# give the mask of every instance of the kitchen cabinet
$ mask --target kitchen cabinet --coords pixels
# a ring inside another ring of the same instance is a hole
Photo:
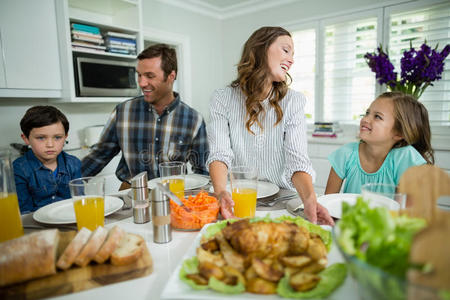
[[[114,97],[80,97],[76,95],[76,81],[73,60],[75,56],[84,56],[94,58],[135,61],[136,55],[128,55],[105,52],[95,52],[89,49],[83,50],[78,50],[72,49],[71,40],[71,23],[76,23],[94,26],[99,28],[102,33],[110,31],[132,35],[136,35],[136,42],[137,54],[141,51],[143,47],[141,12],[141,0],[136,0],[62,0],[56,2],[56,10],[58,18],[58,25],[60,41],[61,55],[61,66],[63,82],[63,94],[59,101],[80,103],[87,102],[121,102],[130,98]]]
[[[37,1],[19,0],[1,0],[0,5],[0,97],[60,97],[62,88],[61,77],[59,48],[55,7],[55,0],[41,0]]]

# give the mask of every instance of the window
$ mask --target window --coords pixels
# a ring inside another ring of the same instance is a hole
[[[364,56],[366,52],[371,51],[376,47],[377,33],[376,29],[377,21],[376,17],[325,26],[324,39],[324,63],[323,70],[324,74],[323,87],[324,95],[323,99],[324,107],[323,121],[349,121],[357,119],[367,108],[369,104],[373,101],[375,94],[375,79],[373,75],[365,62]]]
[[[433,49],[438,43],[440,51],[446,44],[450,44],[450,3],[415,10],[411,10],[401,13],[391,13],[390,18],[389,55],[396,71],[400,72],[400,59],[404,51],[410,49],[410,42],[414,48],[418,49],[426,39],[428,45]],[[431,125],[450,125],[450,57],[446,57],[445,68],[442,74],[442,79],[433,83],[434,87],[428,87],[419,100],[424,103],[428,111]]]
[[[311,121],[328,121],[353,122],[363,114],[376,95],[385,90],[375,81],[375,75],[367,65],[363,55],[368,52],[374,52],[379,45],[383,43],[383,48],[388,50],[390,58],[394,64],[396,72],[400,72],[400,58],[411,42],[416,49],[426,40],[428,45],[433,47],[439,42],[439,52],[446,44],[450,44],[450,3],[433,0],[394,5],[351,15],[317,20],[310,28],[298,30],[292,29],[295,51],[295,62],[290,73],[293,79],[291,87],[304,93],[309,99],[306,109],[307,118]],[[428,109],[431,125],[450,126],[450,57],[447,57],[445,68],[440,81],[435,81],[433,87],[429,87],[420,99]]]
[[[316,49],[315,45],[316,41],[316,36],[315,29],[309,29],[305,30],[297,31],[292,34],[295,50],[294,55],[294,63],[289,71],[293,79],[291,86],[292,89],[302,92],[306,96],[307,100],[305,108],[305,113],[308,120],[313,121],[315,98],[315,87],[316,65],[315,61],[316,55]]]

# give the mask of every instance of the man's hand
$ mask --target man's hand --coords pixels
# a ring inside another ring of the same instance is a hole
[[[236,218],[234,214],[233,213],[232,209],[234,206],[234,202],[233,202],[231,194],[227,191],[222,191],[217,194],[218,199],[220,204],[220,208],[223,218],[228,219],[232,218]]]

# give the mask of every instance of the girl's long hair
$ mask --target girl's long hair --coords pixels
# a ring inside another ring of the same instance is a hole
[[[247,98],[245,103],[247,116],[246,129],[253,134],[250,128],[255,122],[261,128],[263,128],[259,120],[259,114],[266,114],[260,101],[267,97],[264,88],[269,83],[273,85],[269,95],[269,103],[275,110],[277,116],[277,120],[274,125],[275,126],[282,120],[283,112],[279,104],[286,94],[288,90],[288,84],[286,81],[278,82],[271,82],[269,77],[270,71],[267,61],[267,51],[271,44],[280,36],[291,36],[288,31],[280,27],[262,27],[254,32],[245,43],[240,61],[237,68],[238,72],[238,77],[231,84],[232,87],[239,87]],[[289,84],[292,80],[288,73]]]
[[[431,131],[429,121],[428,112],[423,104],[410,95],[399,92],[387,92],[380,95],[378,98],[389,98],[393,101],[394,107],[394,116],[395,120],[393,130],[399,133],[404,138],[396,143],[393,147],[402,147],[408,145],[412,145],[424,158],[428,164],[434,164],[434,151],[431,146]]]

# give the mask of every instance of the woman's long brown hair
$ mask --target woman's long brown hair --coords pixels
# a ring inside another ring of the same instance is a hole
[[[240,61],[238,65],[238,78],[231,83],[231,87],[239,87],[247,98],[245,104],[248,119],[246,123],[247,130],[253,134],[253,131],[249,128],[256,122],[261,129],[262,127],[258,115],[266,113],[260,101],[269,96],[269,103],[276,110],[277,120],[274,125],[275,126],[282,120],[283,112],[279,104],[286,94],[288,90],[288,85],[286,81],[278,82],[270,82],[269,76],[270,72],[267,61],[267,51],[271,44],[280,36],[287,36],[291,37],[290,33],[286,30],[280,27],[262,27],[254,32],[245,43]],[[272,88],[269,95],[266,94],[265,88],[268,83],[272,84]],[[287,74],[290,82],[292,78]]]
[[[408,145],[412,145],[422,156],[426,160],[428,164],[434,164],[434,151],[431,146],[431,131],[429,122],[428,111],[422,103],[410,95],[399,92],[387,92],[380,95],[378,98],[388,98],[392,100],[394,105],[394,116],[395,120],[393,129],[403,137],[403,139],[396,143],[393,147],[402,147]]]

